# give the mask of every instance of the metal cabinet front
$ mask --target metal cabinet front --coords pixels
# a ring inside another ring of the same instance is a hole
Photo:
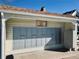
[[[61,37],[60,39],[61,35],[60,37],[61,29],[59,28],[40,28],[26,27],[13,27],[13,49],[16,50],[14,49],[19,49],[32,48],[43,47],[47,45],[51,45],[60,44],[60,43],[61,39],[60,41]]]

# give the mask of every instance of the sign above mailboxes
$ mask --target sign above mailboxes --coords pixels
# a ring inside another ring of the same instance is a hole
[[[47,21],[37,20],[36,21],[36,26],[42,27],[46,27],[47,25]]]

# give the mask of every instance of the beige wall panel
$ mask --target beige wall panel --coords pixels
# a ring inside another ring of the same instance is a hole
[[[58,28],[63,27],[64,23],[60,22],[62,23],[58,22],[55,22],[50,21],[46,22],[49,24],[46,26],[51,27]]]
[[[71,23],[65,23],[65,28],[66,30],[71,29],[73,29],[73,24]]]
[[[73,25],[70,23],[65,23],[65,27],[64,34],[64,46],[69,49],[70,48],[72,48],[73,40]]]

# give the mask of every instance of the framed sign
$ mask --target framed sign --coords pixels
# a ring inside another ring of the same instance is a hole
[[[45,27],[47,26],[47,21],[37,20],[36,21],[36,26]]]

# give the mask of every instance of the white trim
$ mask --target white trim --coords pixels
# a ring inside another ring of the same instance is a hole
[[[72,14],[72,16],[76,16],[77,12],[78,11],[74,11]]]
[[[75,18],[66,17],[58,16],[51,16],[47,15],[37,14],[25,12],[13,11],[8,10],[10,11],[2,10],[0,10],[0,12],[9,13],[19,14],[26,15],[39,16],[46,17],[55,18],[59,19],[58,18],[62,19],[75,20],[77,19]]]
[[[26,18],[28,17],[25,18],[21,17],[10,17],[12,18],[19,19],[19,20],[23,19],[27,20],[25,19],[34,20],[40,20],[49,21],[62,22],[73,22],[75,20],[71,20],[61,19],[57,19],[51,18],[53,19],[47,18],[46,19],[44,18],[41,19],[40,17],[40,19],[35,17],[35,19],[33,16],[33,19],[30,15],[30,17]],[[7,18],[7,20],[9,19],[11,18]]]
[[[19,16],[8,15],[10,16],[5,17],[7,20],[11,18],[24,19],[39,20],[51,21],[62,22],[73,22],[79,20],[75,18],[70,18],[57,16],[51,16],[39,14],[27,13],[19,12],[15,12],[5,11],[4,14],[8,14],[6,13],[12,14],[10,13],[15,14]],[[27,17],[21,17],[18,15],[23,15]]]
[[[1,48],[2,48],[1,55],[1,59],[5,59],[5,45],[6,33],[6,26],[4,17],[4,13],[1,12],[1,19],[2,17],[1,21],[2,23],[1,28],[2,26],[1,31],[1,36],[2,34],[1,40],[2,44],[0,45],[2,45]]]
[[[77,48],[77,23],[75,22],[73,23],[72,23],[74,27],[73,30],[73,47],[75,50],[76,52]]]

